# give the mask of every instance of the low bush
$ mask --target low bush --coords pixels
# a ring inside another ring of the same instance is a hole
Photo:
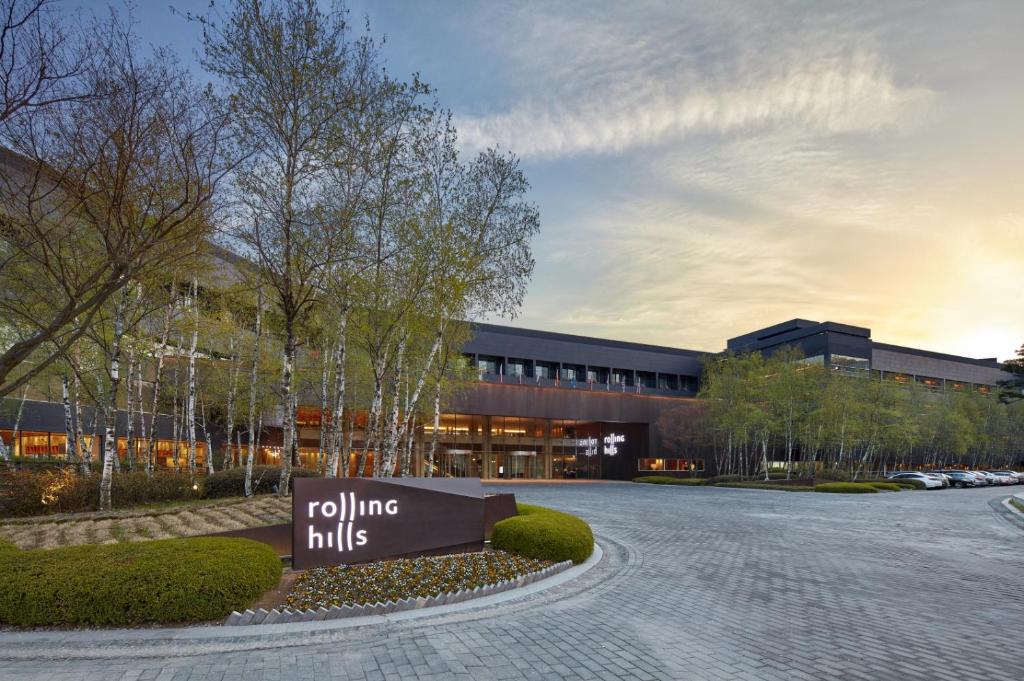
[[[738,475],[717,475],[707,479],[710,484],[714,484],[726,482],[739,482],[743,481],[742,476]]]
[[[227,470],[223,470],[206,477],[203,482],[204,498],[216,498],[238,496],[244,495],[244,489],[245,467],[236,467]],[[253,465],[252,482],[254,494],[264,494],[276,492],[281,472],[281,466]],[[312,470],[300,468],[293,468],[291,472],[291,478],[306,477],[317,477],[317,472]]]
[[[667,485],[701,486],[708,484],[708,480],[704,478],[680,478],[669,476],[661,476],[655,475],[653,476],[642,476],[633,478],[632,482],[641,483]]]
[[[799,492],[813,491],[813,487],[807,485],[791,484],[780,484],[776,481],[767,483],[754,481],[727,481],[714,484],[717,487],[757,489]]]
[[[889,481],[904,486],[909,485],[908,489],[911,488],[917,490],[926,490],[927,487],[924,481],[912,478],[901,478],[898,480],[893,480]]]
[[[282,574],[281,560],[268,545],[246,539],[199,537],[101,545],[88,545],[45,550],[20,551],[0,544],[0,623],[21,626],[115,626],[203,621],[224,617],[234,610],[244,610],[265,591],[276,586]]]
[[[588,524],[578,517],[543,507],[524,504],[517,504],[519,515],[495,523],[491,539],[492,547],[529,557],[557,562],[569,560],[579,565],[593,553],[593,534]]]
[[[864,484],[869,485],[879,490],[899,492],[904,488],[898,484],[887,481],[866,481]]]
[[[832,482],[815,485],[814,492],[835,493],[876,493],[879,491],[869,483],[857,482]]]
[[[18,517],[59,513],[81,512],[98,510],[101,474],[81,475],[72,469],[34,471],[7,471],[0,474],[0,517]],[[118,509],[149,503],[195,499],[202,495],[202,479],[193,480],[187,474],[170,471],[159,471],[150,476],[143,472],[123,472],[113,475],[111,493],[113,508]]]

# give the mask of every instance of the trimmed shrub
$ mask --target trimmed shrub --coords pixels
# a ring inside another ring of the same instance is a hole
[[[244,486],[245,470],[244,465],[226,470],[219,471],[205,478],[203,486],[205,498],[216,498],[240,496],[244,496]],[[281,466],[253,465],[252,480],[254,494],[266,494],[275,492],[280,476]],[[292,468],[291,478],[302,477],[317,477],[317,472],[312,470],[300,468]]]
[[[529,557],[557,562],[568,560],[578,564],[586,560],[593,551],[593,534],[588,524],[578,517],[543,507],[517,503],[519,515],[495,523],[490,546]]]
[[[903,486],[908,486],[913,489],[918,490],[926,490],[927,487],[924,481],[912,478],[901,478],[897,480],[890,480],[888,481]]]
[[[814,487],[814,492],[837,493],[876,493],[879,491],[868,483],[854,482],[831,482],[819,484]]]
[[[735,482],[725,482],[717,483],[713,486],[719,487],[734,488],[757,489],[798,492],[813,491],[813,487],[807,485],[793,484],[786,484],[770,483],[751,481],[737,481]]]
[[[87,545],[45,550],[19,551],[0,546],[0,619],[2,623],[20,626],[115,626],[203,621],[224,617],[234,610],[244,610],[265,591],[276,586],[282,574],[281,560],[268,545],[246,539],[197,537],[102,545]]]
[[[708,484],[708,480],[704,478],[680,478],[669,476],[656,476],[642,476],[633,478],[632,482],[641,483],[667,485],[702,486]]]
[[[709,484],[715,484],[725,482],[739,482],[743,481],[742,476],[738,475],[719,475],[708,478]]]
[[[71,469],[35,471],[10,471],[0,474],[0,516],[17,517],[61,513],[81,512],[98,510],[101,474],[81,475]],[[118,509],[150,503],[196,499],[202,495],[202,482],[201,478],[191,479],[187,474],[168,471],[159,471],[150,476],[142,472],[123,472],[113,475],[111,492],[113,507]]]
[[[876,489],[881,490],[898,492],[905,488],[898,484],[887,481],[883,482],[879,481],[866,481],[864,484],[870,485]]]

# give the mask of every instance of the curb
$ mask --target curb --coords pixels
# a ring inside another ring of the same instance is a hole
[[[1009,503],[1009,498],[1016,498],[1024,502],[1024,497],[1018,494],[1011,497],[1007,497],[1000,499],[989,499],[988,504],[996,514],[1001,516],[1005,520],[1019,529],[1024,531],[1024,512],[1022,512]]]
[[[316,609],[298,610],[289,608],[266,610],[261,608],[257,610],[233,611],[224,622],[224,626],[236,626],[319,621],[378,615],[459,603],[507,591],[530,584],[573,567],[572,561],[563,561],[543,569],[522,575],[514,580],[507,580],[466,590],[444,593],[428,597],[409,598],[381,603],[324,607]]]
[[[329,645],[344,641],[377,641],[395,627],[416,625],[417,620],[436,621],[440,618],[485,618],[498,614],[492,608],[507,602],[522,601],[527,603],[544,592],[574,581],[601,563],[604,555],[601,544],[595,541],[593,554],[584,562],[515,589],[511,588],[474,599],[431,608],[416,608],[399,612],[328,620],[265,623],[256,627],[209,625],[123,629],[19,630],[0,632],[0,661],[37,659],[90,660],[153,657],[167,658],[272,649],[300,645]]]

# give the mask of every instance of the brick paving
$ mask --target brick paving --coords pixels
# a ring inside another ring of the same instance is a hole
[[[317,635],[264,636],[247,651],[191,646],[183,650],[125,643],[108,659],[74,659],[60,646],[37,646],[34,659],[0,660],[0,680],[45,681],[80,679],[185,681],[328,679],[376,680],[405,679],[609,679],[805,680],[810,679],[1024,679],[1024,652],[1019,643],[1024,617],[1024,530],[1003,518],[990,501],[1009,495],[1007,488],[843,496],[730,489],[643,486],[628,484],[516,486],[513,490],[521,500],[556,507],[581,515],[593,525],[606,551],[601,563],[575,581],[493,607]]]

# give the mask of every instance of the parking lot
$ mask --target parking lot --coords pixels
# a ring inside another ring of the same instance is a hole
[[[184,648],[155,655],[142,643],[115,647],[105,660],[68,660],[73,651],[57,646],[35,646],[34,659],[0,662],[0,679],[92,679],[537,679],[1008,679],[1021,677],[1020,631],[1024,618],[1024,530],[1003,515],[999,501],[1021,487],[996,487],[857,495],[835,495],[718,488],[687,488],[621,483],[569,485],[539,484],[511,488],[521,500],[561,508],[590,521],[605,549],[605,559],[582,578],[546,592],[485,609],[353,631],[311,645],[295,638],[260,641],[253,649],[214,653]],[[16,643],[3,641],[0,658]]]

